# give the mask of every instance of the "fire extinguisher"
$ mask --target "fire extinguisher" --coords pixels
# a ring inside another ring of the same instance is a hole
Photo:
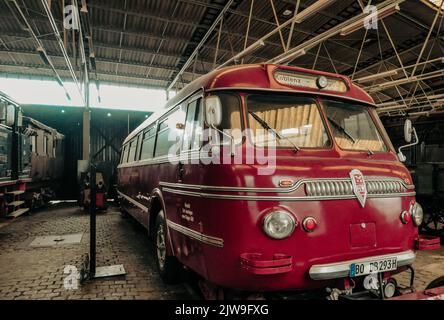
[[[99,181],[97,185],[96,198],[96,207],[100,209],[105,209],[105,196],[106,192],[104,183],[102,182],[104,181]]]

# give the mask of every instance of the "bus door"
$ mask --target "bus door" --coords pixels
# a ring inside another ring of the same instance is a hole
[[[127,195],[131,197],[135,202],[130,204],[128,210],[133,217],[143,224],[143,218],[146,214],[140,207],[134,204],[139,200],[138,198],[140,187],[140,167],[136,165],[132,165],[128,170],[129,178],[126,190],[127,190]],[[140,135],[132,140],[129,144],[128,159],[128,163],[136,164],[138,152]]]
[[[200,149],[202,144],[203,130],[203,109],[201,95],[188,100],[186,120],[182,142],[180,161],[177,174],[177,184],[196,185],[202,184],[202,173],[203,167],[200,163]],[[181,195],[180,207],[178,213],[180,224],[184,227],[198,233],[204,233],[204,217],[202,216],[203,210],[201,202],[198,198],[184,195]],[[206,275],[205,262],[203,256],[203,245],[200,241],[183,236],[182,259],[200,273]]]

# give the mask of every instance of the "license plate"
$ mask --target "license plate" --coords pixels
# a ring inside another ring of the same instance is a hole
[[[350,266],[350,277],[355,277],[372,274],[382,272],[392,271],[397,269],[397,258],[388,258],[384,259],[375,261],[359,263],[352,263]]]

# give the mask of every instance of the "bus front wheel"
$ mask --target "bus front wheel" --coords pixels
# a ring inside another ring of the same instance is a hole
[[[167,248],[168,241],[167,240],[167,232],[166,223],[164,217],[163,211],[160,211],[157,217],[156,222],[155,245],[155,256],[157,268],[160,275],[163,281],[167,284],[176,284],[182,280],[183,268],[177,259],[173,256],[169,255]]]

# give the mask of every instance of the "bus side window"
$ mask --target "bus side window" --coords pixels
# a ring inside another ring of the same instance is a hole
[[[137,143],[136,146],[135,157],[134,161],[136,161],[136,162],[140,160],[140,153],[142,142],[142,134],[139,134],[136,139]]]
[[[121,154],[121,164],[123,164],[127,163],[128,155],[128,144],[124,146]]]
[[[120,159],[119,164],[122,164],[123,163],[124,153],[124,149],[126,148],[122,147],[120,154]]]
[[[54,157],[56,157],[56,152],[58,145],[58,140],[54,139],[53,138],[53,142],[52,157],[56,158]]]
[[[153,158],[153,154],[155,142],[155,139],[156,127],[152,127],[144,132],[142,140],[142,143],[140,155],[140,160],[146,160],[151,159]]]
[[[159,124],[155,152],[155,157],[165,156],[169,154],[173,155],[177,153],[179,147],[180,147],[183,136],[183,127],[185,123],[186,117],[186,113],[183,107],[177,107],[173,112],[169,114],[167,118],[162,120]]]
[[[199,150],[202,145],[203,139],[203,130],[204,132],[203,123],[203,111],[202,100],[200,97],[197,101],[196,106],[196,110],[194,120],[194,127],[193,134],[191,142],[191,150]]]
[[[193,135],[195,128],[195,120],[196,114],[197,100],[195,100],[189,104],[188,105],[186,121],[184,135],[183,142],[182,151],[187,151],[194,148],[191,147],[191,146]]]
[[[43,154],[46,156],[48,156],[48,138],[46,134],[44,134],[43,143]]]
[[[34,133],[31,137],[31,152],[36,153],[37,153],[37,137]]]
[[[137,137],[133,139],[130,144],[129,150],[128,163],[131,163],[135,161],[135,157],[137,148],[137,145],[138,137]]]

